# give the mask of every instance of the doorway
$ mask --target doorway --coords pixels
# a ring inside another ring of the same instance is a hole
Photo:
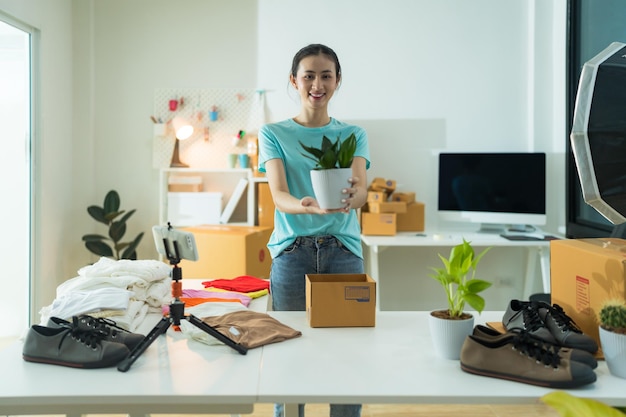
[[[0,235],[0,263],[2,270],[0,277],[0,286],[3,290],[2,310],[7,318],[0,327],[0,339],[20,336],[29,325],[30,305],[31,261],[31,168],[33,104],[32,99],[32,29],[28,28],[0,13],[0,131],[2,147],[0,154],[0,193],[3,197],[0,206],[0,219],[2,223]]]

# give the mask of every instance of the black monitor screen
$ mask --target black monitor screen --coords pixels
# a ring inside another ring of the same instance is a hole
[[[545,195],[546,179],[545,153],[441,153],[439,159],[438,210],[453,211],[472,211],[506,213],[546,214],[546,199]]]

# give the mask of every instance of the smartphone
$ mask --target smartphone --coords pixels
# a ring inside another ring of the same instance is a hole
[[[196,261],[199,259],[195,239],[193,233],[179,230],[169,226],[153,226],[152,230],[156,248],[158,253],[169,259],[172,257],[176,257],[192,261]],[[178,249],[178,255],[176,252],[176,246]]]

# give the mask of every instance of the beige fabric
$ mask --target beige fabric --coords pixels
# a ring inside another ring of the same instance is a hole
[[[279,342],[301,336],[301,332],[285,325],[267,314],[246,310],[244,311],[237,311],[219,316],[203,317],[202,321],[213,327],[218,331],[245,347],[250,349],[269,344]]]

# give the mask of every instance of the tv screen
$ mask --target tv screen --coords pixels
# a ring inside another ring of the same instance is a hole
[[[509,226],[519,227],[528,225],[537,226],[546,224],[546,166],[545,153],[440,153],[439,158],[438,189],[438,211],[440,219],[480,224],[482,229],[492,229],[496,232]]]

